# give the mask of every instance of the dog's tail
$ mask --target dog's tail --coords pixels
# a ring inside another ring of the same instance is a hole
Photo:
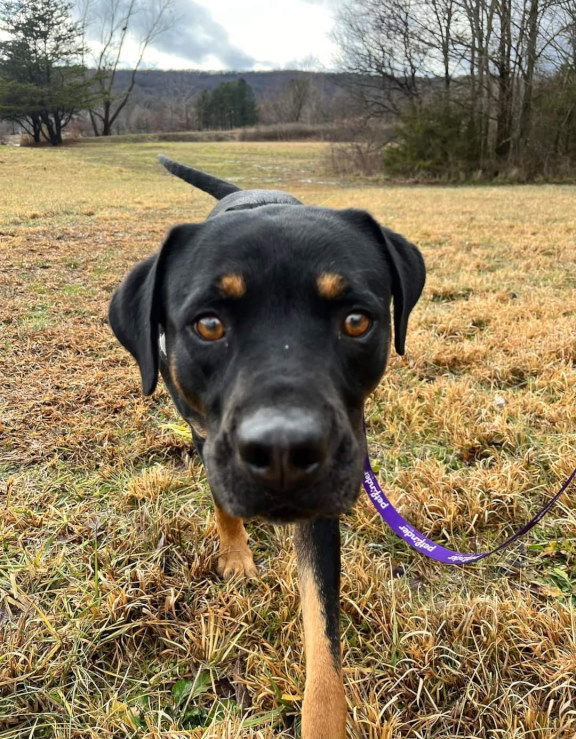
[[[172,174],[182,179],[188,183],[208,193],[218,200],[220,200],[229,194],[242,190],[238,186],[188,166],[176,162],[163,155],[158,155],[158,159],[163,166]]]

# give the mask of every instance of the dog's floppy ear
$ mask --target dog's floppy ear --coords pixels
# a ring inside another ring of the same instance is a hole
[[[395,346],[396,352],[400,355],[405,354],[405,345],[409,315],[419,299],[424,287],[426,276],[426,272],[424,260],[419,249],[400,235],[386,228],[380,226],[375,222],[378,228],[393,271],[392,287],[394,306],[394,318]]]
[[[176,227],[170,231],[160,251],[155,255],[139,263],[127,276],[112,296],[108,314],[110,326],[118,340],[132,355],[138,363],[141,375],[143,394],[148,395],[152,394],[157,384],[159,364],[158,352],[159,326],[162,320],[162,307],[160,303],[160,297],[164,267],[168,254],[183,244],[188,243],[196,227],[192,225]]]
[[[352,209],[343,212],[344,216],[352,221],[364,231],[370,231],[382,245],[384,254],[392,273],[392,289],[394,308],[394,335],[396,353],[403,355],[405,351],[405,343],[409,316],[421,294],[425,283],[426,273],[424,260],[418,248],[409,242],[403,237],[387,228],[380,226],[371,215],[364,211]]]

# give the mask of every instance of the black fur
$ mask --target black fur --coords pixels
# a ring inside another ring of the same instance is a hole
[[[160,251],[135,267],[112,297],[109,316],[113,332],[139,363],[144,394],[153,393],[160,370],[179,411],[205,441],[202,449],[208,477],[217,503],[232,515],[247,518],[255,515],[279,521],[339,515],[350,508],[358,496],[365,450],[362,427],[363,401],[379,382],[387,361],[391,333],[389,305],[393,299],[396,350],[403,354],[409,314],[419,297],[426,276],[420,251],[398,235],[379,226],[369,214],[358,210],[341,211],[305,206],[289,195],[275,191],[242,191],[201,172],[163,159],[163,164],[186,180],[223,197],[204,223],[182,225],[172,229]],[[320,478],[279,493],[247,476],[238,461],[237,430],[243,418],[262,408],[274,408],[279,417],[296,409],[306,409],[322,419],[328,456]],[[217,313],[227,326],[227,335],[218,342],[206,342],[193,329],[195,319],[205,313]],[[355,310],[367,311],[374,323],[365,337],[352,339],[339,330],[346,313]],[[338,300],[326,300],[317,293],[316,278],[325,271],[343,275],[348,289]],[[242,273],[247,293],[239,298],[221,296],[217,287],[218,278],[227,273]],[[159,336],[165,336],[166,356],[159,353]],[[179,378],[177,388],[169,365]]]

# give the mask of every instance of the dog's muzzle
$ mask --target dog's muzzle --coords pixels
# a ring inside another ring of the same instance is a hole
[[[363,451],[344,412],[325,403],[301,403],[274,405],[266,403],[227,414],[228,423],[209,436],[204,449],[206,468],[216,502],[232,515],[244,518],[259,517],[278,522],[288,522],[322,516],[337,516],[347,511],[356,500],[361,480]]]

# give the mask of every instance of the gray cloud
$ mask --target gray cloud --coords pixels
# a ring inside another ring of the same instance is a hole
[[[150,44],[150,48],[190,61],[191,65],[200,64],[212,56],[217,58],[225,67],[232,69],[252,69],[257,61],[248,54],[231,44],[226,29],[212,18],[208,10],[192,0],[173,0],[169,19],[165,24],[165,30],[154,38]],[[97,42],[101,37],[100,29],[107,26],[110,21],[111,5],[127,5],[126,0],[77,0],[77,7],[80,15],[87,2],[90,9],[88,15],[92,22],[88,27],[88,37]],[[138,9],[130,24],[130,31],[136,37],[145,34],[157,7],[156,0],[141,0]]]
[[[255,59],[230,43],[227,31],[213,19],[206,8],[190,0],[175,0],[174,14],[175,22],[160,36],[153,42],[153,47],[160,51],[176,55],[192,62],[201,63],[210,56],[214,56],[220,60],[222,64],[231,69],[250,69],[257,63]]]

